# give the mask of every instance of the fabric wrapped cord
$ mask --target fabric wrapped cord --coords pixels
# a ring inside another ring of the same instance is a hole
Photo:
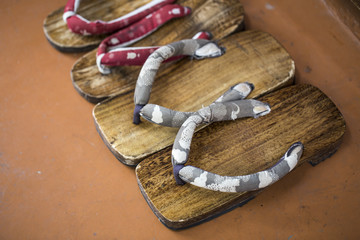
[[[178,165],[174,167],[174,173],[176,172],[178,175],[177,183],[181,179],[180,186],[186,182],[199,187],[215,191],[239,193],[240,192],[253,191],[261,189],[271,185],[279,180],[295,168],[303,152],[304,146],[300,141],[296,143],[292,144],[286,152],[274,166],[266,170],[247,175],[239,176],[222,176],[191,166]]]
[[[248,175],[240,176],[223,176],[213,173],[191,166],[186,166],[190,152],[190,147],[195,129],[201,124],[219,121],[233,120],[244,117],[252,117],[256,118],[270,113],[270,107],[265,103],[250,99],[244,99],[241,96],[239,101],[232,97],[235,88],[232,88],[208,107],[205,107],[196,112],[191,114],[183,123],[178,132],[173,145],[171,160],[173,167],[173,172],[176,183],[180,185],[187,183],[210,190],[225,192],[237,192],[254,191],[268,186],[279,180],[293,169],[297,164],[303,152],[303,144],[299,142],[292,144],[287,151],[274,166],[266,170]],[[223,102],[225,98],[229,99]]]
[[[165,6],[158,10],[150,14],[141,20],[128,27],[121,30],[104,39],[100,44],[98,49],[97,54],[98,55],[105,53],[110,48],[115,46],[120,47],[127,46],[147,36],[172,19],[176,18],[183,17],[191,13],[191,8],[185,7],[175,4],[171,4]]]
[[[153,123],[163,126],[171,127],[180,128],[186,119],[187,119],[196,112],[185,112],[177,111],[153,104],[147,104],[141,109],[140,114],[143,118]],[[236,100],[240,100],[246,98],[254,88],[254,86],[252,83],[244,82],[245,83],[240,83],[233,86],[227,91],[214,101],[214,103],[228,102]]]
[[[116,46],[109,51],[105,53],[98,55],[96,61],[99,71],[104,74],[108,74],[112,71],[108,66],[142,66],[145,62],[148,57],[156,50],[162,46],[142,47],[126,47]],[[213,36],[207,32],[200,32],[196,34],[192,39],[205,39],[209,40]],[[185,56],[176,56],[166,60],[165,62],[177,60]]]
[[[163,62],[171,57],[178,56],[186,55],[191,56],[196,59],[200,59],[212,57],[217,57],[223,55],[226,49],[220,47],[215,43],[208,40],[200,39],[189,39],[176,42],[160,48],[150,55],[143,66],[140,72],[136,85],[135,92],[134,96],[135,108],[141,108],[148,103],[150,96],[152,86],[157,72],[162,62]],[[136,112],[134,112],[134,119],[137,119],[133,122],[136,124],[140,124],[140,115]],[[202,50],[206,49],[206,51]]]
[[[158,10],[164,6],[175,2],[175,0],[154,0],[135,10],[119,18],[107,22],[99,20],[90,21],[77,14],[77,11],[80,4],[81,0],[69,0],[66,5],[64,9],[63,19],[67,24],[70,30],[75,33],[83,35],[96,35],[108,33],[112,33],[128,26],[134,23],[139,21],[155,11]]]

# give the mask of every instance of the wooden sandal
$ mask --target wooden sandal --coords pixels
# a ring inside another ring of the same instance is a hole
[[[106,37],[120,30],[128,34],[127,41],[123,41],[123,45],[128,45],[145,37],[167,22],[174,18],[183,17],[191,13],[191,9],[175,4],[171,4],[176,0],[139,0],[130,2],[122,0],[115,0],[109,1],[99,0],[93,1],[85,0],[68,0],[66,6],[55,11],[48,16],[44,22],[44,33],[51,45],[57,49],[64,52],[75,52],[86,51],[94,48]]]
[[[211,219],[247,202],[256,196],[263,188],[272,184],[284,176],[295,167],[305,162],[315,165],[331,156],[339,147],[345,131],[345,123],[341,114],[332,101],[318,89],[309,85],[296,85],[281,89],[257,99],[268,104],[272,107],[270,113],[257,119],[246,119],[215,123],[195,133],[192,142],[190,156],[189,151],[192,136],[187,128],[187,135],[181,128],[173,147],[170,146],[154,154],[143,161],[136,167],[136,173],[139,186],[144,197],[155,214],[165,226],[174,229],[187,228]],[[183,124],[183,128],[194,122],[190,120]],[[191,183],[180,186],[176,183],[182,184],[186,182]]]
[[[252,82],[257,88],[250,94],[250,98],[257,97],[293,83],[295,67],[293,61],[289,55],[277,41],[267,33],[256,31],[246,31],[231,35],[220,41],[218,45],[226,47],[226,53],[220,57],[198,61],[185,59],[160,69],[157,74],[156,83],[152,88],[151,102],[181,111],[192,111],[199,108],[203,105],[208,105],[216,99],[220,94],[239,81]],[[145,121],[139,125],[132,124],[134,108],[133,92],[129,92],[99,103],[94,107],[93,114],[97,130],[107,146],[120,161],[127,165],[137,165],[142,159],[171,145],[177,133],[177,129],[158,126]],[[198,94],[205,90],[207,94]]]
[[[180,0],[176,2],[182,6],[186,6],[192,8],[192,13],[188,16],[181,18],[175,19],[165,25],[144,39],[133,45],[134,47],[143,46],[165,45],[169,43],[183,39],[190,38],[199,31],[203,31],[212,32],[214,39],[220,39],[230,34],[243,28],[244,11],[239,1],[235,0],[226,1],[204,0]],[[107,74],[100,73],[96,62],[104,51],[102,44],[99,49],[86,54],[75,63],[71,71],[71,76],[75,89],[86,99],[91,102],[96,103],[110,97],[125,93],[133,90],[140,68],[138,67],[121,66],[111,67],[111,73]],[[108,37],[108,42],[119,42]],[[95,56],[97,51],[99,56]],[[114,48],[111,46],[106,49]]]

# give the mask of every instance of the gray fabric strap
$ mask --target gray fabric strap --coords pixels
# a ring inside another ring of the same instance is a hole
[[[235,192],[254,191],[269,186],[284,176],[296,166],[303,152],[303,145],[299,142],[292,145],[281,159],[272,167],[264,171],[242,176],[222,176],[191,166],[185,166],[189,156],[192,139],[195,130],[198,125],[218,121],[233,120],[244,117],[252,117],[256,118],[267,114],[271,111],[269,105],[253,99],[243,100],[249,94],[252,89],[246,94],[236,94],[235,88],[245,90],[246,85],[236,85],[224,94],[208,107],[205,107],[194,113],[186,113],[186,118],[179,130],[174,142],[171,159],[173,167],[174,178],[179,185],[189,183],[196,186],[215,191],[228,192]],[[236,100],[238,98],[242,100]]]
[[[156,124],[169,127],[173,127],[180,128],[183,123],[187,119],[196,112],[185,112],[177,111],[153,104],[147,104],[141,109],[140,114],[143,118],[147,120]],[[232,87],[216,100],[214,103],[220,103],[229,102],[235,100],[241,100],[247,97],[254,88],[253,84],[246,82],[237,84]]]
[[[183,40],[169,44],[158,49],[148,57],[141,70],[136,84],[135,93],[134,98],[135,104],[147,104],[150,97],[151,88],[155,78],[157,72],[162,62],[171,57],[177,56],[184,55],[192,56],[197,59],[201,59],[211,57],[216,57],[220,56],[224,53],[224,49],[219,47],[213,42],[209,40],[201,39],[189,39],[187,40]]]
[[[185,184],[185,182],[180,176],[180,171],[184,168],[189,156],[191,143],[194,132],[197,126],[204,123],[209,123],[217,121],[233,120],[245,117],[252,117],[256,118],[268,114],[270,111],[270,107],[268,104],[252,99],[243,100],[253,89],[253,85],[248,83],[236,84],[209,106],[203,108],[196,112],[191,114],[182,124],[178,132],[174,142],[171,159],[173,166],[173,170],[175,181],[180,185]]]
[[[277,164],[266,170],[248,175],[238,176],[222,176],[191,166],[185,166],[178,170],[180,179],[183,181],[199,187],[215,191],[228,192],[239,192],[252,191],[264,188],[274,183],[283,177],[293,169],[297,164],[303,152],[303,145],[300,141],[291,145],[291,146]]]
[[[189,117],[185,121],[180,128],[175,139],[172,152],[172,165],[182,165],[187,162],[190,150],[190,147],[194,131],[200,124],[215,122],[219,121],[234,120],[240,118],[248,117],[252,117],[256,118],[267,114],[270,112],[270,108],[268,104],[252,99],[248,99],[244,100],[240,100],[222,103],[216,102],[207,107],[205,107],[196,112]]]
[[[202,39],[189,39],[172,43],[166,46],[164,46],[158,49],[153,53],[149,57],[146,61],[141,70],[137,81],[135,90],[134,99],[135,105],[139,106],[147,104],[150,98],[150,94],[153,83],[157,72],[162,62],[171,57],[183,55],[188,55],[198,59],[221,56],[225,51],[225,49],[220,47],[215,43],[211,41]],[[134,115],[134,119],[135,118],[139,117]]]
[[[198,125],[219,121],[232,120],[245,117],[252,117],[256,118],[270,113],[270,106],[265,103],[251,99],[245,99],[255,87],[249,83],[241,83],[232,87],[220,97],[210,105],[201,109],[196,112],[183,112],[177,111],[153,104],[146,104],[140,111],[141,116],[147,120],[163,126],[174,127],[180,127],[174,142],[171,158],[175,180],[179,185],[189,183],[196,186],[215,191],[228,192],[240,192],[257,190],[268,186],[274,183],[291,171],[297,164],[303,152],[303,144],[299,142],[292,145],[290,147],[281,159],[272,167],[264,171],[242,176],[222,176],[191,166],[185,166],[189,156],[192,139],[195,130]]]

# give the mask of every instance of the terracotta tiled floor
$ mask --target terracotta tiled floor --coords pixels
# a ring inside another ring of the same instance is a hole
[[[44,37],[42,23],[47,14],[65,4],[65,0],[32,1],[19,0],[0,2],[0,157],[0,239],[223,239],[360,239],[360,166],[359,162],[360,148],[360,43],[324,6],[322,1],[313,0],[299,1],[292,0],[242,1],[247,14],[246,21],[247,28],[259,29],[269,32],[282,43],[295,60],[297,82],[310,83],[320,88],[336,103],[346,120],[347,130],[342,146],[334,156],[314,168],[307,164],[301,166],[280,182],[270,187],[248,204],[211,221],[190,229],[175,232],[163,226],[148,207],[139,190],[133,168],[126,167],[116,160],[103,143],[95,129],[91,113],[93,105],[84,100],[73,88],[69,73],[73,63],[81,54],[63,54],[53,49]]]

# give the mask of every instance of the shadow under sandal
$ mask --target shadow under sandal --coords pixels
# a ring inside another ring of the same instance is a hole
[[[161,105],[184,112],[190,112],[212,103],[223,93],[239,82],[252,82],[256,87],[249,97],[255,98],[285,86],[292,84],[295,69],[293,60],[280,44],[273,38],[269,34],[257,31],[246,31],[231,35],[217,43],[226,49],[226,53],[219,57],[199,61],[185,58],[175,63],[167,64],[159,69],[156,74],[156,83],[152,85],[150,103]],[[105,143],[118,160],[127,165],[136,165],[146,157],[173,144],[177,132],[176,128],[166,128],[144,121],[138,125],[133,124],[134,102],[134,93],[132,91],[105,101],[96,105],[93,112],[96,128]],[[146,105],[148,101],[135,103],[141,105]],[[199,126],[196,131],[206,126]]]
[[[309,85],[294,85],[265,95],[256,100],[268,103],[271,107],[271,112],[256,119],[245,119],[212,123],[210,127],[202,129],[193,135],[193,130],[198,124],[207,122],[206,118],[215,119],[217,114],[223,112],[226,119],[231,120],[232,113],[247,109],[231,104],[233,110],[226,106],[226,111],[210,110],[205,116],[202,112],[193,113],[184,121],[176,137],[173,147],[170,146],[148,157],[137,166],[136,173],[139,186],[144,197],[153,211],[160,220],[166,226],[172,229],[179,229],[189,227],[211,219],[247,202],[253,198],[264,188],[278,181],[297,166],[305,162],[316,164],[331,156],[339,147],[345,131],[345,121],[333,102],[317,88]],[[145,115],[149,115],[151,110],[143,109]],[[172,115],[174,113],[167,113],[163,116]]]
[[[96,103],[111,97],[134,90],[136,80],[140,69],[137,67],[121,66],[124,64],[113,61],[114,53],[119,47],[123,47],[123,42],[130,42],[126,40],[127,36],[132,36],[132,32],[127,32],[120,31],[104,40],[97,50],[92,51],[79,59],[74,65],[71,71],[71,76],[75,89],[86,99],[91,102]],[[218,40],[236,31],[243,29],[244,12],[241,3],[237,0],[222,1],[212,0],[178,0],[177,4],[188,7],[192,10],[191,14],[184,17],[173,19],[154,32],[149,36],[132,45],[132,47],[155,46],[162,46],[179,40],[192,38],[197,32],[204,31],[211,32],[214,38]],[[107,71],[99,71],[98,66],[100,65],[106,66]],[[102,54],[106,55],[104,58]]]
[[[171,19],[185,16],[190,14],[191,10],[172,3],[176,0],[160,0],[144,1],[138,0],[130,2],[122,0],[113,0],[109,1],[99,0],[94,1],[68,0],[66,6],[50,14],[44,21],[44,33],[49,42],[57,49],[64,52],[78,52],[90,50],[94,48],[107,36],[121,30],[124,38],[121,44],[131,44],[143,38],[151,33]],[[96,19],[92,21],[86,18]],[[114,36],[113,41],[118,40]]]

